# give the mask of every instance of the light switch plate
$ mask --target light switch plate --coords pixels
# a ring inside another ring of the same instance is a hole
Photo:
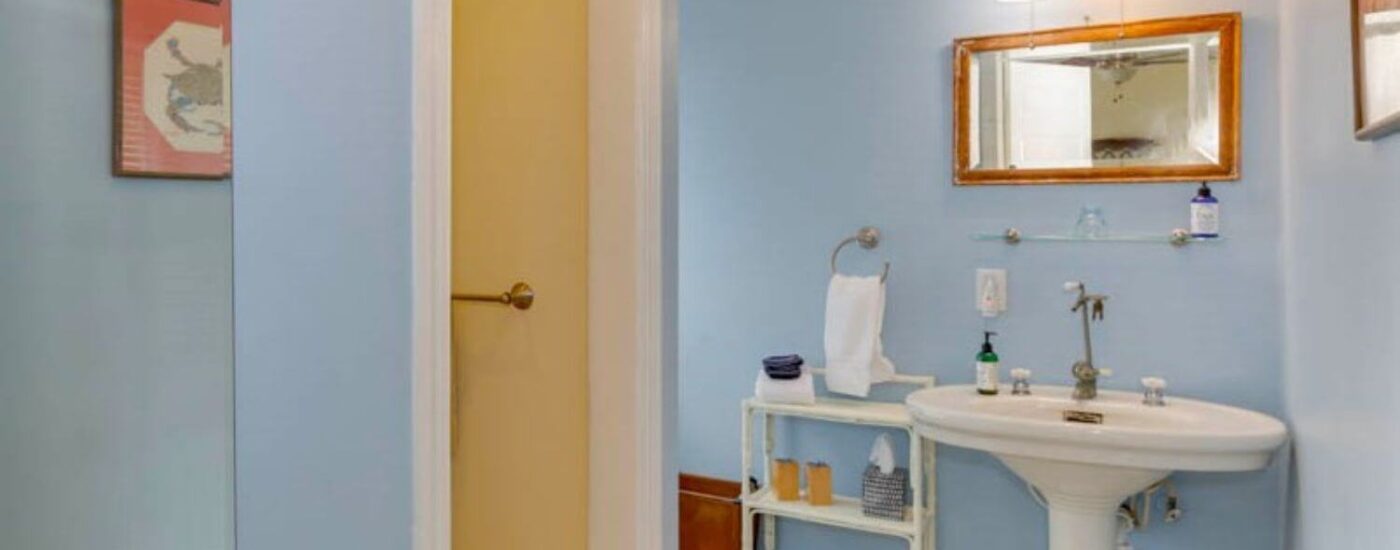
[[[989,318],[996,317],[1008,310],[1008,300],[1007,271],[1003,269],[978,269],[976,275],[976,281],[974,297],[975,306],[984,316]],[[989,284],[991,285],[990,296],[986,296]]]

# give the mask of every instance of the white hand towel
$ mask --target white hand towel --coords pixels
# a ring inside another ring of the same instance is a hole
[[[885,303],[885,287],[879,276],[857,277],[837,274],[833,276],[829,287],[825,328],[825,346],[828,389],[835,392],[864,398],[868,396],[871,384],[889,381],[895,376],[895,366],[884,355],[881,335]]]
[[[815,388],[813,376],[807,368],[803,368],[799,378],[790,380],[779,380],[770,378],[761,368],[755,386],[755,395],[761,401],[768,403],[810,405],[816,403]]]

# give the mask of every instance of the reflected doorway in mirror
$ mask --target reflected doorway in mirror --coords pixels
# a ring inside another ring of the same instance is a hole
[[[1355,124],[1357,139],[1374,140],[1400,130],[1400,0],[1352,0],[1354,84],[1355,96]]]

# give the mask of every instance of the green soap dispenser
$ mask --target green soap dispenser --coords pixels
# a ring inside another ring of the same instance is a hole
[[[988,331],[984,335],[984,342],[981,349],[976,358],[976,383],[978,393],[984,395],[997,395],[999,391],[999,359],[990,340],[997,333]]]

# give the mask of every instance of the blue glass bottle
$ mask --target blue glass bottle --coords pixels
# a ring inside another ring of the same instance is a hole
[[[1218,238],[1220,225],[1220,208],[1219,201],[1213,195],[1207,184],[1203,182],[1197,194],[1191,201],[1191,209],[1190,231],[1193,238]]]

